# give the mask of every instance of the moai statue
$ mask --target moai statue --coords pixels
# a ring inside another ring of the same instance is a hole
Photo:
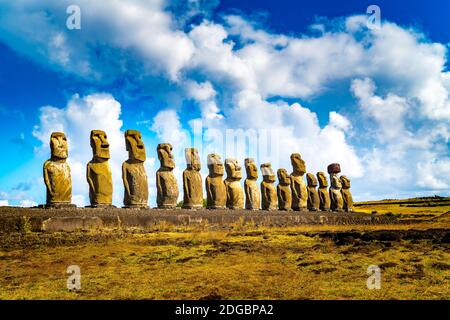
[[[298,211],[302,210],[307,210],[307,188],[303,176],[306,172],[306,167],[304,161],[298,153],[293,153],[290,158],[293,169],[293,171],[291,174],[291,181],[292,203],[292,209]]]
[[[201,165],[200,158],[198,152],[196,148],[185,148],[185,155],[187,167],[183,172],[183,189],[184,193],[183,208],[190,209],[198,209],[203,207],[203,199],[202,178],[200,173]]]
[[[122,165],[122,178],[124,186],[124,206],[128,208],[148,208],[148,183],[147,176],[144,165],[146,158],[146,152],[140,131],[134,130],[127,130],[125,134],[126,151],[127,149],[129,156],[128,160],[124,161]]]
[[[291,210],[292,201],[291,188],[290,189],[291,180],[289,175],[286,169],[282,168],[278,169],[277,174],[279,182],[277,187],[277,191],[278,205],[279,210]]]
[[[106,207],[111,206],[113,190],[112,177],[110,166],[108,161],[110,157],[109,144],[107,140],[107,136],[105,132],[101,130],[92,130],[90,136],[90,143],[93,153],[93,159],[87,163],[87,179],[89,186],[89,193],[90,203],[92,207]]]
[[[227,197],[227,201],[226,206],[230,209],[244,209],[244,193],[240,183],[242,177],[241,168],[236,159],[230,158],[225,159],[225,167],[227,175],[225,182]]]
[[[316,176],[319,184],[318,193],[320,201],[320,210],[325,211],[330,211],[330,204],[331,206],[330,199],[330,195],[328,189],[328,182],[325,173],[321,172],[317,172]]]
[[[308,197],[307,204],[308,210],[313,211],[318,211],[320,206],[320,202],[319,197],[317,190],[317,186],[318,184],[316,179],[314,175],[310,173],[307,173],[307,183]]]
[[[263,181],[261,183],[261,187],[262,209],[265,210],[277,210],[277,193],[276,189],[274,185],[275,179],[275,175],[271,167],[271,163],[265,163],[260,166],[262,173],[263,177]]]
[[[331,210],[334,211],[343,211],[343,200],[341,192],[342,185],[340,180],[337,174],[341,172],[340,165],[337,163],[333,163],[328,166],[327,170],[330,176],[330,179],[331,185],[329,189],[330,198],[331,202]]]
[[[46,188],[46,206],[51,207],[70,207],[75,205],[71,204],[72,188],[71,175],[70,168],[66,161],[68,156],[68,150],[67,139],[64,133],[60,132],[52,132],[50,140],[51,157],[43,164],[43,175]]]
[[[245,201],[245,208],[249,210],[256,210],[260,209],[260,193],[256,181],[258,178],[258,172],[256,164],[253,158],[245,158],[245,165],[247,177],[244,183],[246,200]]]
[[[209,171],[209,175],[207,176],[205,181],[207,197],[207,209],[225,209],[226,205],[227,197],[226,188],[225,184],[223,180],[224,171],[224,167],[221,158],[218,154],[209,154],[207,160],[208,167]]]
[[[179,192],[175,175],[174,176],[173,169],[175,168],[175,164],[172,152],[172,148],[171,144],[165,143],[161,143],[163,144],[158,144],[157,148],[158,158],[160,162],[160,167],[156,173],[157,199],[157,204],[158,208],[166,209],[167,208],[176,208]]]
[[[348,212],[352,212],[353,210],[353,202],[352,195],[350,191],[350,181],[345,175],[341,175],[340,180],[342,185],[341,194],[342,192],[343,202],[343,209]]]

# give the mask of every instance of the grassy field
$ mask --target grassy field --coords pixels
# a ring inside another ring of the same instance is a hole
[[[409,230],[448,229],[449,223],[434,222],[408,225],[388,226],[305,226],[289,228],[270,229],[239,226],[227,231],[213,231],[162,226],[146,232],[127,230],[104,230],[100,232],[60,234],[22,234],[10,235],[8,241],[2,238],[2,242],[11,245],[0,253],[0,267],[2,274],[0,281],[0,299],[7,299],[448,299],[450,295],[450,255],[448,243],[429,239],[403,239],[391,241],[377,240],[363,241],[357,236],[380,230],[390,230],[395,233]],[[81,290],[74,292],[66,288],[66,267],[74,264],[81,267]],[[379,265],[382,271],[381,290],[368,290],[366,286],[367,276],[366,272],[369,265]],[[329,236],[350,230],[353,236],[334,238]]]
[[[394,199],[390,200],[371,201],[355,203],[355,211],[370,213],[374,212],[382,214],[392,214],[404,218],[419,218],[423,219],[435,217],[445,213],[450,212],[450,198],[446,197],[425,197],[421,198],[415,198],[398,200]]]
[[[450,213],[445,205],[426,207],[407,207],[406,204],[423,205],[414,201],[391,201],[376,203],[365,203],[357,207],[358,211],[391,213],[403,217],[424,217],[408,223],[387,225],[309,225],[279,228],[257,227],[240,223],[216,231],[207,226],[184,227],[161,224],[149,229],[105,229],[87,232],[57,233],[33,233],[26,229],[16,233],[0,234],[0,299],[450,299],[450,247],[449,243]],[[78,265],[81,270],[81,291],[71,291],[66,288],[66,268],[71,265]],[[381,267],[381,290],[369,290],[366,285],[367,269],[371,264]]]

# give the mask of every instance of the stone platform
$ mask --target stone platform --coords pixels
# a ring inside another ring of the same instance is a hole
[[[205,225],[230,227],[235,224],[253,224],[257,226],[272,226],[315,225],[319,224],[328,225],[361,225],[384,224],[394,224],[399,222],[396,218],[380,215],[353,212],[349,213],[321,212],[269,211],[259,210],[255,211],[243,210],[210,210],[202,209],[198,210],[180,209],[135,209],[113,208],[76,208],[54,209],[7,207],[0,207],[0,233],[16,232],[25,228],[30,231],[40,232],[45,231],[64,231],[85,230],[105,227],[110,228],[125,227],[133,227],[148,228],[161,223],[166,223],[174,225]]]

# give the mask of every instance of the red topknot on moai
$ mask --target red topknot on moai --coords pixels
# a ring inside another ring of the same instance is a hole
[[[333,163],[329,165],[328,166],[327,168],[328,174],[332,175],[333,174],[337,174],[341,172],[340,164],[338,163]]]

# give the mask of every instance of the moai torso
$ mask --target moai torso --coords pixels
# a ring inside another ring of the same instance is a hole
[[[197,149],[193,148],[186,148],[185,151],[187,166],[183,173],[183,187],[184,195],[183,208],[202,208],[203,204],[203,200],[202,179],[200,172],[201,166],[200,160]]]
[[[307,197],[308,197],[306,184],[303,177],[306,171],[305,162],[298,153],[291,154],[291,163],[293,167],[293,171],[291,174],[291,182],[292,204],[292,209],[297,211],[302,210],[306,210],[307,206]]]
[[[70,204],[72,191],[71,175],[70,168],[66,161],[68,154],[67,140],[65,134],[61,132],[52,132],[50,140],[51,158],[44,163],[43,170],[44,181],[46,186],[46,205],[66,204]]]
[[[225,179],[225,183],[227,195],[227,200],[226,204],[227,208],[232,209],[240,209],[244,208],[244,193],[240,183],[242,176],[241,172],[241,168],[236,160],[231,158],[227,158],[225,162],[225,166],[227,174],[227,178]]]
[[[318,211],[320,206],[320,202],[318,193],[317,188],[317,181],[314,175],[308,172],[307,177],[307,185],[308,195],[307,206],[310,211]]]
[[[168,171],[159,169],[156,174],[157,192],[157,204],[159,208],[172,208],[176,207],[179,193],[177,183],[175,176],[172,171]]]
[[[226,188],[223,180],[224,170],[221,160],[220,156],[216,154],[209,154],[208,157],[208,164],[209,174],[205,180],[205,184],[207,196],[207,209],[224,209],[226,206],[227,195],[226,194]]]
[[[66,162],[60,162],[48,160],[44,164],[44,178],[46,182],[47,190],[46,204],[50,205],[60,203],[71,203],[71,199],[72,189],[70,167]]]
[[[258,176],[257,168],[256,164],[252,158],[245,159],[245,164],[247,176],[244,183],[245,195],[245,208],[249,210],[256,210],[260,209],[261,202],[260,199],[260,191],[256,183]]]
[[[179,193],[176,178],[172,170],[176,167],[173,159],[172,150],[172,146],[169,144],[158,144],[158,157],[160,161],[161,166],[156,173],[157,197],[157,202],[158,208],[172,208],[176,207]]]
[[[275,175],[271,167],[271,163],[265,163],[260,165],[263,177],[263,181],[261,182],[261,186],[262,210],[277,210],[277,192],[274,185],[275,179]]]
[[[140,132],[135,130],[127,130],[125,133],[126,148],[129,153],[129,159],[122,164],[122,178],[124,185],[124,207],[148,207],[148,183],[147,176],[144,165],[146,159],[145,146],[144,146]]]
[[[330,209],[330,205],[331,205],[329,192],[328,187],[328,182],[326,176],[323,172],[319,172],[315,175],[317,175],[317,179],[319,184],[318,192],[320,203],[320,207],[319,205],[320,210],[325,211],[329,211]]]
[[[340,172],[340,168],[339,164],[332,164],[328,166],[328,173],[330,174],[330,178],[331,186],[329,190],[331,203],[331,210],[334,211],[343,211],[343,200],[341,190],[342,187],[341,182],[337,174]]]
[[[350,180],[345,176],[341,176],[340,178],[342,186],[341,193],[342,193],[343,201],[343,207],[344,211],[351,212],[353,211],[353,202],[352,195],[350,191]]]
[[[290,185],[291,182],[290,177],[286,169],[281,168],[277,172],[279,182],[277,186],[277,190],[278,206],[279,210],[291,210],[292,200],[291,190]]]
[[[144,163],[132,163],[124,162],[122,166],[123,178],[125,186],[124,191],[124,205],[127,207],[148,207],[148,183],[146,171],[144,167]]]
[[[89,186],[89,194],[91,206],[106,205],[111,205],[112,201],[113,186],[112,181],[112,175],[108,160],[110,158],[109,145],[105,131],[97,130],[91,130],[91,145],[93,152],[93,158],[87,165],[87,179]]]
[[[111,205],[112,201],[113,186],[112,183],[112,173],[108,161],[98,162],[91,160],[87,166],[87,178],[89,182],[90,189],[89,192],[90,202],[92,206],[101,205]]]

